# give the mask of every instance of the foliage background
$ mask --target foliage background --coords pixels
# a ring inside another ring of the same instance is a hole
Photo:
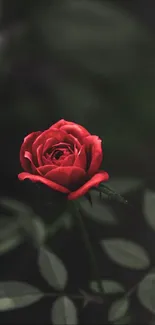
[[[54,206],[47,205],[50,199],[50,193],[44,188],[39,197],[36,188],[32,184],[20,183],[16,176],[21,169],[19,162],[19,149],[24,136],[32,131],[43,130],[61,118],[74,121],[83,125],[91,132],[103,137],[105,156],[103,166],[111,176],[111,185],[127,195],[137,208],[136,213],[118,204],[110,203],[114,210],[110,213],[106,205],[96,202],[93,218],[86,218],[85,222],[95,246],[96,255],[99,260],[102,277],[122,282],[127,291],[141,278],[141,274],[118,269],[106,260],[96,243],[106,238],[118,237],[138,241],[140,246],[145,247],[152,264],[154,263],[152,248],[154,244],[154,211],[155,151],[154,147],[155,131],[155,56],[154,35],[155,25],[154,18],[155,8],[152,0],[148,0],[147,4],[143,1],[64,0],[54,1],[39,1],[1,0],[0,5],[1,12],[0,19],[1,26],[0,39],[0,132],[1,145],[0,174],[1,179],[0,192],[1,197],[13,198],[30,206],[48,227],[64,209],[56,201]],[[5,210],[2,200],[1,215],[1,261],[3,268],[0,273],[1,281],[24,281],[44,291],[51,291],[40,277],[37,267],[37,253],[28,237],[36,238],[31,222],[30,213],[18,207],[11,207],[9,211],[16,210],[14,214]],[[80,287],[87,291],[91,277],[90,267],[83,250],[83,244],[78,231],[69,218],[63,229],[50,237],[49,247],[62,259],[69,275],[68,292],[76,293]],[[6,301],[0,302],[2,313],[1,322],[9,322],[13,319],[17,322],[38,322],[42,323],[49,322],[52,305],[51,298],[21,310],[11,308],[4,312],[2,305],[7,305]],[[93,304],[93,309],[87,307],[79,311],[80,322],[107,323],[106,305]],[[152,310],[143,310],[132,300],[131,313],[133,319],[139,322],[145,318],[146,322],[152,321]],[[116,215],[119,221],[117,228],[109,226],[105,220],[115,220]],[[20,227],[20,240],[14,239],[14,244],[5,244],[19,232]],[[145,222],[151,219],[151,228],[147,228]],[[20,210],[20,218],[11,219]],[[148,217],[144,221],[145,209]],[[95,316],[90,313],[92,309]],[[21,237],[24,241],[21,245]]]

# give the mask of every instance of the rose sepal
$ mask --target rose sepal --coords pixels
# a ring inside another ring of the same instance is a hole
[[[100,193],[100,197],[103,193],[104,194],[109,197],[107,198],[110,200],[114,200],[124,204],[128,204],[128,201],[120,194],[114,191],[114,190],[107,186],[102,183],[100,183],[98,187],[94,188],[94,189]]]
[[[93,205],[92,198],[90,193],[88,192],[84,195],[85,197],[89,202],[92,207]]]

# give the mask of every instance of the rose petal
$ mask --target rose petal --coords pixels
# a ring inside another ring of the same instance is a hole
[[[103,158],[102,144],[102,140],[97,136],[93,136],[95,135],[91,136],[90,136],[84,139],[84,141],[87,147],[88,156],[88,158],[90,154],[90,159],[90,164],[87,172],[89,176],[93,176],[99,169],[101,165]]]
[[[58,143],[57,139],[53,138],[50,138],[46,140],[43,147],[43,154],[49,149],[53,147],[57,144],[58,144],[57,141]]]
[[[61,120],[57,122],[50,127],[50,129],[59,129],[64,130],[68,133],[75,137],[76,138],[80,138],[80,139],[86,136],[89,136],[90,134],[84,127],[76,123],[64,120],[65,119],[61,119]]]
[[[62,160],[58,159],[60,160],[57,160],[53,161],[53,165],[57,167],[60,167],[62,164]]]
[[[62,149],[69,148],[71,151],[71,145],[67,143],[63,142],[61,142],[59,143],[54,145],[51,147],[55,149],[59,149],[64,148]]]
[[[47,139],[49,142],[51,138],[51,140],[53,145],[57,143],[58,143],[63,140],[66,135],[67,135],[66,132],[58,130],[52,130],[51,128],[47,130],[46,130],[40,134],[36,140],[36,142],[35,140],[32,146],[32,152],[35,153],[36,153],[37,149],[39,146],[39,145],[43,144],[44,145]]]
[[[78,151],[79,149],[80,151],[81,145],[77,138],[70,134],[67,134],[66,136],[66,140],[67,142],[75,147],[77,147]]]
[[[50,165],[51,163],[51,159],[49,158],[47,158],[43,156],[42,158],[43,164],[44,165]]]
[[[29,161],[25,158],[24,157],[25,151],[27,151],[31,153],[32,153],[32,145],[33,143],[40,134],[41,133],[39,130],[38,132],[34,132],[25,137],[23,142],[21,146],[20,153],[20,161],[21,165],[24,170],[29,171],[30,165]]]
[[[32,155],[30,152],[26,151],[25,150],[24,157],[24,158],[28,159],[28,160],[30,163],[29,167],[29,171],[32,171],[34,174],[36,172],[36,168],[33,162]]]
[[[24,181],[22,180],[29,179],[33,182],[40,182],[46,185],[54,190],[64,193],[69,193],[70,191],[66,188],[50,180],[38,175],[33,175],[29,173],[24,172],[19,174],[18,175],[19,180]]]
[[[61,131],[61,135],[60,139],[56,138],[50,138],[45,141],[43,149],[43,155],[48,149],[52,148],[51,149],[56,147],[58,146],[60,150],[61,148],[61,142],[62,144],[62,148],[66,147],[65,146],[70,148],[70,150],[74,150],[75,145],[79,150],[81,146],[81,145],[79,141],[73,136],[65,132]],[[60,131],[55,131],[58,132],[60,137]]]
[[[104,171],[101,171],[99,172],[95,175],[87,182],[77,190],[73,192],[68,195],[68,200],[72,200],[76,199],[81,196],[83,196],[87,192],[93,187],[97,187],[101,182],[106,181],[110,178],[109,177],[108,173]]]
[[[75,156],[76,155],[72,154],[70,155],[64,159],[61,163],[61,166],[73,166],[75,160]]]
[[[37,149],[37,157],[38,165],[41,166],[43,165],[42,157],[43,145],[42,143]]]
[[[50,171],[55,168],[57,168],[57,166],[51,164],[49,165],[42,166],[37,168],[38,173],[43,176],[44,176]]]
[[[90,134],[84,127],[83,127],[75,123],[76,124],[71,125],[67,125],[67,124],[60,127],[60,130],[62,130],[70,134],[71,134],[79,140],[81,141],[79,142],[83,141],[83,138],[91,135]]]
[[[85,150],[86,150],[85,146],[82,146],[76,157],[74,164],[74,166],[79,167],[85,170],[86,170],[86,163],[87,163],[86,159],[86,155]]]
[[[66,167],[60,166],[62,167],[57,167],[57,168],[47,173],[45,176],[47,178],[54,182],[55,182],[69,189],[78,187],[78,184],[81,184],[85,178],[86,174],[84,170],[80,168],[72,166],[73,167]]]
[[[60,120],[51,126],[50,129],[57,128],[58,129],[62,126],[67,124],[72,125],[76,123],[68,121],[67,121],[63,119]]]

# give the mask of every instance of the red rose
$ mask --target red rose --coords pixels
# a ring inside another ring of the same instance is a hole
[[[20,161],[22,166],[25,171],[18,175],[19,179],[23,180],[27,178],[35,182],[39,181],[45,184],[51,188],[57,191],[68,194],[67,196],[70,201],[84,195],[90,188],[98,186],[102,182],[108,180],[109,177],[107,173],[99,170],[103,157],[101,142],[101,140],[97,135],[92,135],[83,127],[75,123],[66,121],[62,119],[43,132],[40,131],[32,133],[26,136],[20,150]]]

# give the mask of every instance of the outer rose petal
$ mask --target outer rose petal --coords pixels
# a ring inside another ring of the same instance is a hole
[[[77,190],[73,192],[71,192],[68,196],[68,200],[72,200],[76,199],[81,196],[82,196],[88,192],[90,188],[95,187],[97,187],[101,182],[106,181],[110,178],[109,177],[108,173],[104,171],[101,171],[99,172],[95,175],[86,183]]]
[[[84,139],[84,141],[87,147],[88,154],[90,154],[90,164],[89,168],[87,172],[89,176],[93,176],[99,169],[101,165],[103,158],[102,141],[98,136],[92,135],[94,136],[90,136]]]
[[[41,166],[37,168],[37,172],[42,176],[44,177],[45,174],[50,171],[54,168],[56,168],[58,167],[50,164],[48,165]]]
[[[64,120],[65,119],[61,119],[61,120],[52,125],[50,129],[55,128],[59,129],[64,130],[68,133],[73,135],[74,136],[78,138],[82,138],[86,136],[89,136],[90,134],[84,127],[76,123]]]
[[[66,125],[72,125],[76,123],[68,121],[67,121],[63,119],[60,120],[51,126],[50,129],[55,128],[60,129],[61,126]]]
[[[64,193],[69,193],[70,191],[66,188],[50,180],[38,175],[33,175],[29,173],[25,172],[23,172],[19,174],[18,175],[19,180],[24,181],[22,180],[29,179],[33,182],[40,182],[46,185],[54,190]]]
[[[20,159],[21,165],[23,169],[30,172],[31,171],[30,168],[30,164],[28,160],[24,157],[25,151],[27,151],[31,153],[32,153],[32,145],[33,143],[36,139],[41,133],[41,131],[37,131],[39,132],[34,132],[25,137],[20,150]]]
[[[71,134],[75,137],[82,142],[84,141],[82,141],[84,137],[90,136],[90,133],[83,127],[77,124],[69,125],[67,125],[67,124],[63,126],[59,129],[62,130],[70,134]]]
[[[62,167],[57,167],[57,168],[52,170],[45,175],[45,177],[52,181],[56,182],[56,183],[60,184],[66,188],[67,188],[70,190],[73,188],[78,187],[78,184],[82,183],[85,179],[86,174],[84,170],[78,167],[70,166],[65,167],[61,166]]]

